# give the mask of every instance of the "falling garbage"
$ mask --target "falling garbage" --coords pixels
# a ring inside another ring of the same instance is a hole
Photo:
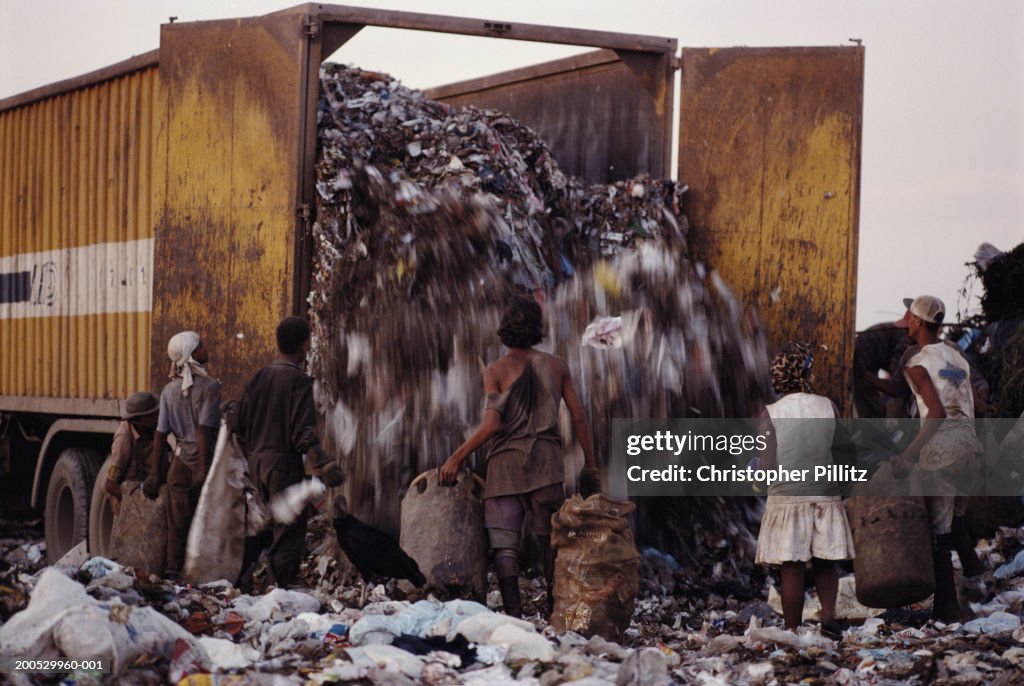
[[[544,293],[549,338],[541,347],[566,359],[589,409],[598,451],[609,450],[612,418],[749,416],[766,394],[767,347],[756,314],[736,299],[718,273],[689,254],[683,184],[644,176],[607,185],[590,185],[563,173],[542,140],[528,128],[500,112],[448,106],[423,97],[386,75],[328,63],[321,69],[314,265],[309,305],[314,331],[310,370],[315,378],[329,446],[350,466],[347,487],[353,513],[368,524],[398,534],[402,493],[420,473],[437,467],[476,425],[483,399],[480,363],[500,356],[496,330],[500,311],[512,292]],[[716,564],[743,566],[753,554],[751,506],[734,498],[696,509],[652,497],[638,504],[637,539],[702,564],[711,576]],[[697,522],[716,508],[733,524],[707,551]],[[611,474],[616,472],[611,455],[598,455]],[[585,334],[591,321],[605,329]]]

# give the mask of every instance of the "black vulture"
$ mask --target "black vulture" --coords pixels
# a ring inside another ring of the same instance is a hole
[[[358,519],[348,511],[347,502],[344,496],[337,496],[334,502],[333,523],[340,547],[362,577],[364,584],[360,605],[364,605],[367,591],[367,584],[375,577],[382,577],[408,580],[418,588],[422,588],[427,581],[414,559],[404,552],[391,536],[368,525]]]

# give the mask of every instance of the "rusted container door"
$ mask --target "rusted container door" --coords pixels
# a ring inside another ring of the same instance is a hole
[[[673,82],[669,61],[672,52],[659,53],[600,50],[574,57],[427,90],[426,96],[451,104],[495,109],[508,113],[537,132],[549,147],[562,170],[593,183],[607,183],[645,173],[667,177],[670,172]]]
[[[854,340],[864,49],[857,47],[746,49],[683,49],[678,178],[691,186],[685,209],[694,231],[694,245],[720,272],[745,301],[759,308],[771,342],[777,345],[796,338],[828,346],[815,364],[820,390],[847,407]]]
[[[283,14],[263,18],[163,25],[161,34],[160,73],[168,101],[167,197],[155,236],[155,277],[153,319],[153,378],[159,386],[167,381],[166,341],[180,330],[197,330],[209,347],[212,373],[224,383],[224,398],[238,396],[248,377],[275,354],[274,328],[279,318],[291,313],[295,299],[295,256],[298,228],[299,143],[302,139],[305,58],[308,47],[302,14]]]

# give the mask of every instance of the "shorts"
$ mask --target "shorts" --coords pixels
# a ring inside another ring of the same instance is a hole
[[[536,536],[551,536],[551,516],[559,510],[565,499],[563,483],[556,483],[525,493],[493,497],[484,499],[484,523],[486,528],[514,531],[518,534],[521,529],[527,512],[529,512],[531,529]]]

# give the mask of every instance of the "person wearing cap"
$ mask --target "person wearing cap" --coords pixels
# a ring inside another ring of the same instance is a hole
[[[946,312],[944,304],[936,297],[925,295],[905,300],[906,313],[895,325],[905,329],[918,348],[906,362],[902,372],[916,398],[921,421],[917,433],[904,451],[893,458],[895,475],[905,474],[914,462],[921,468],[928,495],[926,499],[933,539],[933,558],[936,586],[933,604],[933,616],[944,621],[957,621],[961,615],[954,578],[951,554],[953,546],[952,534],[954,515],[964,516],[968,499],[962,493],[969,491],[980,470],[978,456],[984,450],[974,431],[974,395],[969,364],[958,350],[940,340],[938,333]]]
[[[141,482],[147,479],[154,435],[157,424],[159,404],[158,398],[154,394],[147,392],[136,392],[127,399],[122,420],[114,434],[109,465],[103,490],[111,497],[114,514],[118,514],[121,501],[121,483],[127,480]]]
[[[263,502],[269,502],[275,495],[302,481],[305,475],[304,458],[329,488],[339,486],[346,480],[343,470],[323,449],[316,431],[316,412],[313,395],[313,380],[302,367],[310,348],[310,326],[304,318],[286,316],[275,329],[279,357],[255,374],[245,387],[235,413],[232,428],[245,447],[251,474]],[[305,511],[292,524],[274,524],[271,529],[247,540],[242,567],[241,583],[247,585],[261,549],[268,548],[268,566],[272,583],[283,588],[295,583],[302,558],[307,522]]]
[[[166,488],[168,528],[166,575],[173,577],[181,574],[189,527],[209,468],[220,420],[221,383],[207,373],[208,353],[197,332],[185,331],[173,336],[168,343],[168,354],[171,360],[170,381],[162,390],[159,401],[158,418],[151,460],[150,473],[142,486],[146,497],[155,498],[166,474]],[[177,439],[169,464],[165,460],[165,440],[172,433]]]

